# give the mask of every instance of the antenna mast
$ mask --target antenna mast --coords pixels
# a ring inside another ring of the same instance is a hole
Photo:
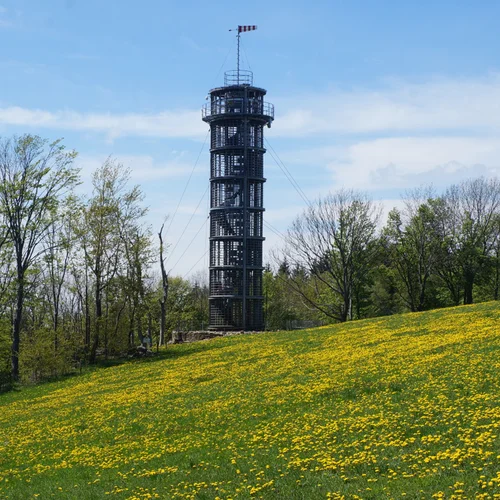
[[[237,40],[237,83],[239,86],[240,82],[240,30],[238,27]]]
[[[244,26],[239,25],[237,29],[231,29],[228,31],[237,31],[237,83],[239,86],[240,82],[240,36],[242,32],[252,31],[257,29],[257,25],[242,25]]]

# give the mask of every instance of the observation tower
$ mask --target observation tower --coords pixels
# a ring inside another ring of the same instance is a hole
[[[257,26],[239,26],[237,35],[238,49],[238,59],[237,70],[225,72],[224,86],[210,90],[209,101],[202,109],[202,119],[209,124],[211,137],[210,150],[210,199],[209,330],[262,330],[264,326],[262,285],[263,265],[262,261],[263,235],[263,186],[265,181],[263,169],[264,161],[264,125],[270,127],[274,117],[274,106],[264,101],[266,90],[253,85],[252,71],[240,70],[239,58],[240,36],[242,32],[254,30]]]

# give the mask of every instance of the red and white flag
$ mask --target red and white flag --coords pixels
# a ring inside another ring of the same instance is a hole
[[[257,28],[257,26],[255,25],[247,25],[243,26],[238,26],[238,33],[250,31],[256,30]]]

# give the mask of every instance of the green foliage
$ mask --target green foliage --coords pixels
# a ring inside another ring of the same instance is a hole
[[[263,291],[265,299],[264,308],[265,321],[267,330],[277,330],[288,329],[292,321],[300,318],[300,306],[297,294],[289,294],[290,285],[288,282],[289,277],[287,269],[279,269],[275,276],[271,270],[265,270],[263,276]]]
[[[188,281],[180,277],[171,277],[169,280],[169,292],[167,302],[167,314],[166,318],[167,332],[171,332],[175,330],[183,331],[188,330],[196,330],[208,327],[208,290],[206,286],[195,283],[194,285]]]
[[[62,327],[58,332],[57,350],[54,341],[55,337],[54,332],[51,328],[41,328],[22,336],[22,342],[23,348],[20,354],[20,365],[21,381],[25,383],[35,383],[52,378],[57,378],[65,374],[72,372],[76,367],[76,362],[74,356],[78,343],[77,339],[66,336]]]
[[[66,150],[61,141],[50,142],[37,136],[26,135],[0,141],[0,389],[14,380],[34,382],[73,371],[79,362],[90,363],[125,356],[139,344],[151,339],[153,346],[161,343],[162,309],[166,312],[165,339],[170,339],[173,330],[205,329],[208,324],[208,287],[204,274],[190,280],[168,275],[169,286],[152,273],[159,263],[159,252],[152,240],[152,229],[145,224],[144,196],[139,186],[129,186],[129,171],[110,157],[93,173],[93,189],[89,196],[76,197],[71,190],[79,182],[74,163],[76,152]],[[404,200],[404,209],[391,211],[383,231],[378,231],[379,208],[364,193],[340,190],[312,203],[293,223],[275,269],[268,268],[263,275],[264,312],[267,329],[280,330],[440,307],[500,298],[500,183],[495,179],[473,179],[451,187],[438,197],[429,188],[412,191]],[[164,259],[169,247],[167,240],[160,245]],[[11,376],[4,375],[9,368]]]
[[[374,279],[371,289],[370,304],[368,311],[368,317],[381,316],[386,316],[400,313],[405,309],[398,291],[396,272],[385,264],[381,263],[375,268],[373,273]]]
[[[0,392],[11,388],[11,368],[10,364],[11,344],[11,326],[6,317],[0,318]]]

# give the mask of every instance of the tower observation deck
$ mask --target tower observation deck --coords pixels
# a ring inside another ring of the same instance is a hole
[[[210,264],[209,328],[215,330],[261,330],[264,326],[262,285],[263,265],[262,261],[263,235],[263,186],[265,181],[263,168],[264,162],[264,125],[270,127],[274,117],[274,106],[264,101],[266,90],[253,85],[253,75],[251,71],[236,70],[225,73],[224,86],[212,89],[209,95],[209,102],[202,108],[202,119],[210,125],[211,138],[210,151]]]

